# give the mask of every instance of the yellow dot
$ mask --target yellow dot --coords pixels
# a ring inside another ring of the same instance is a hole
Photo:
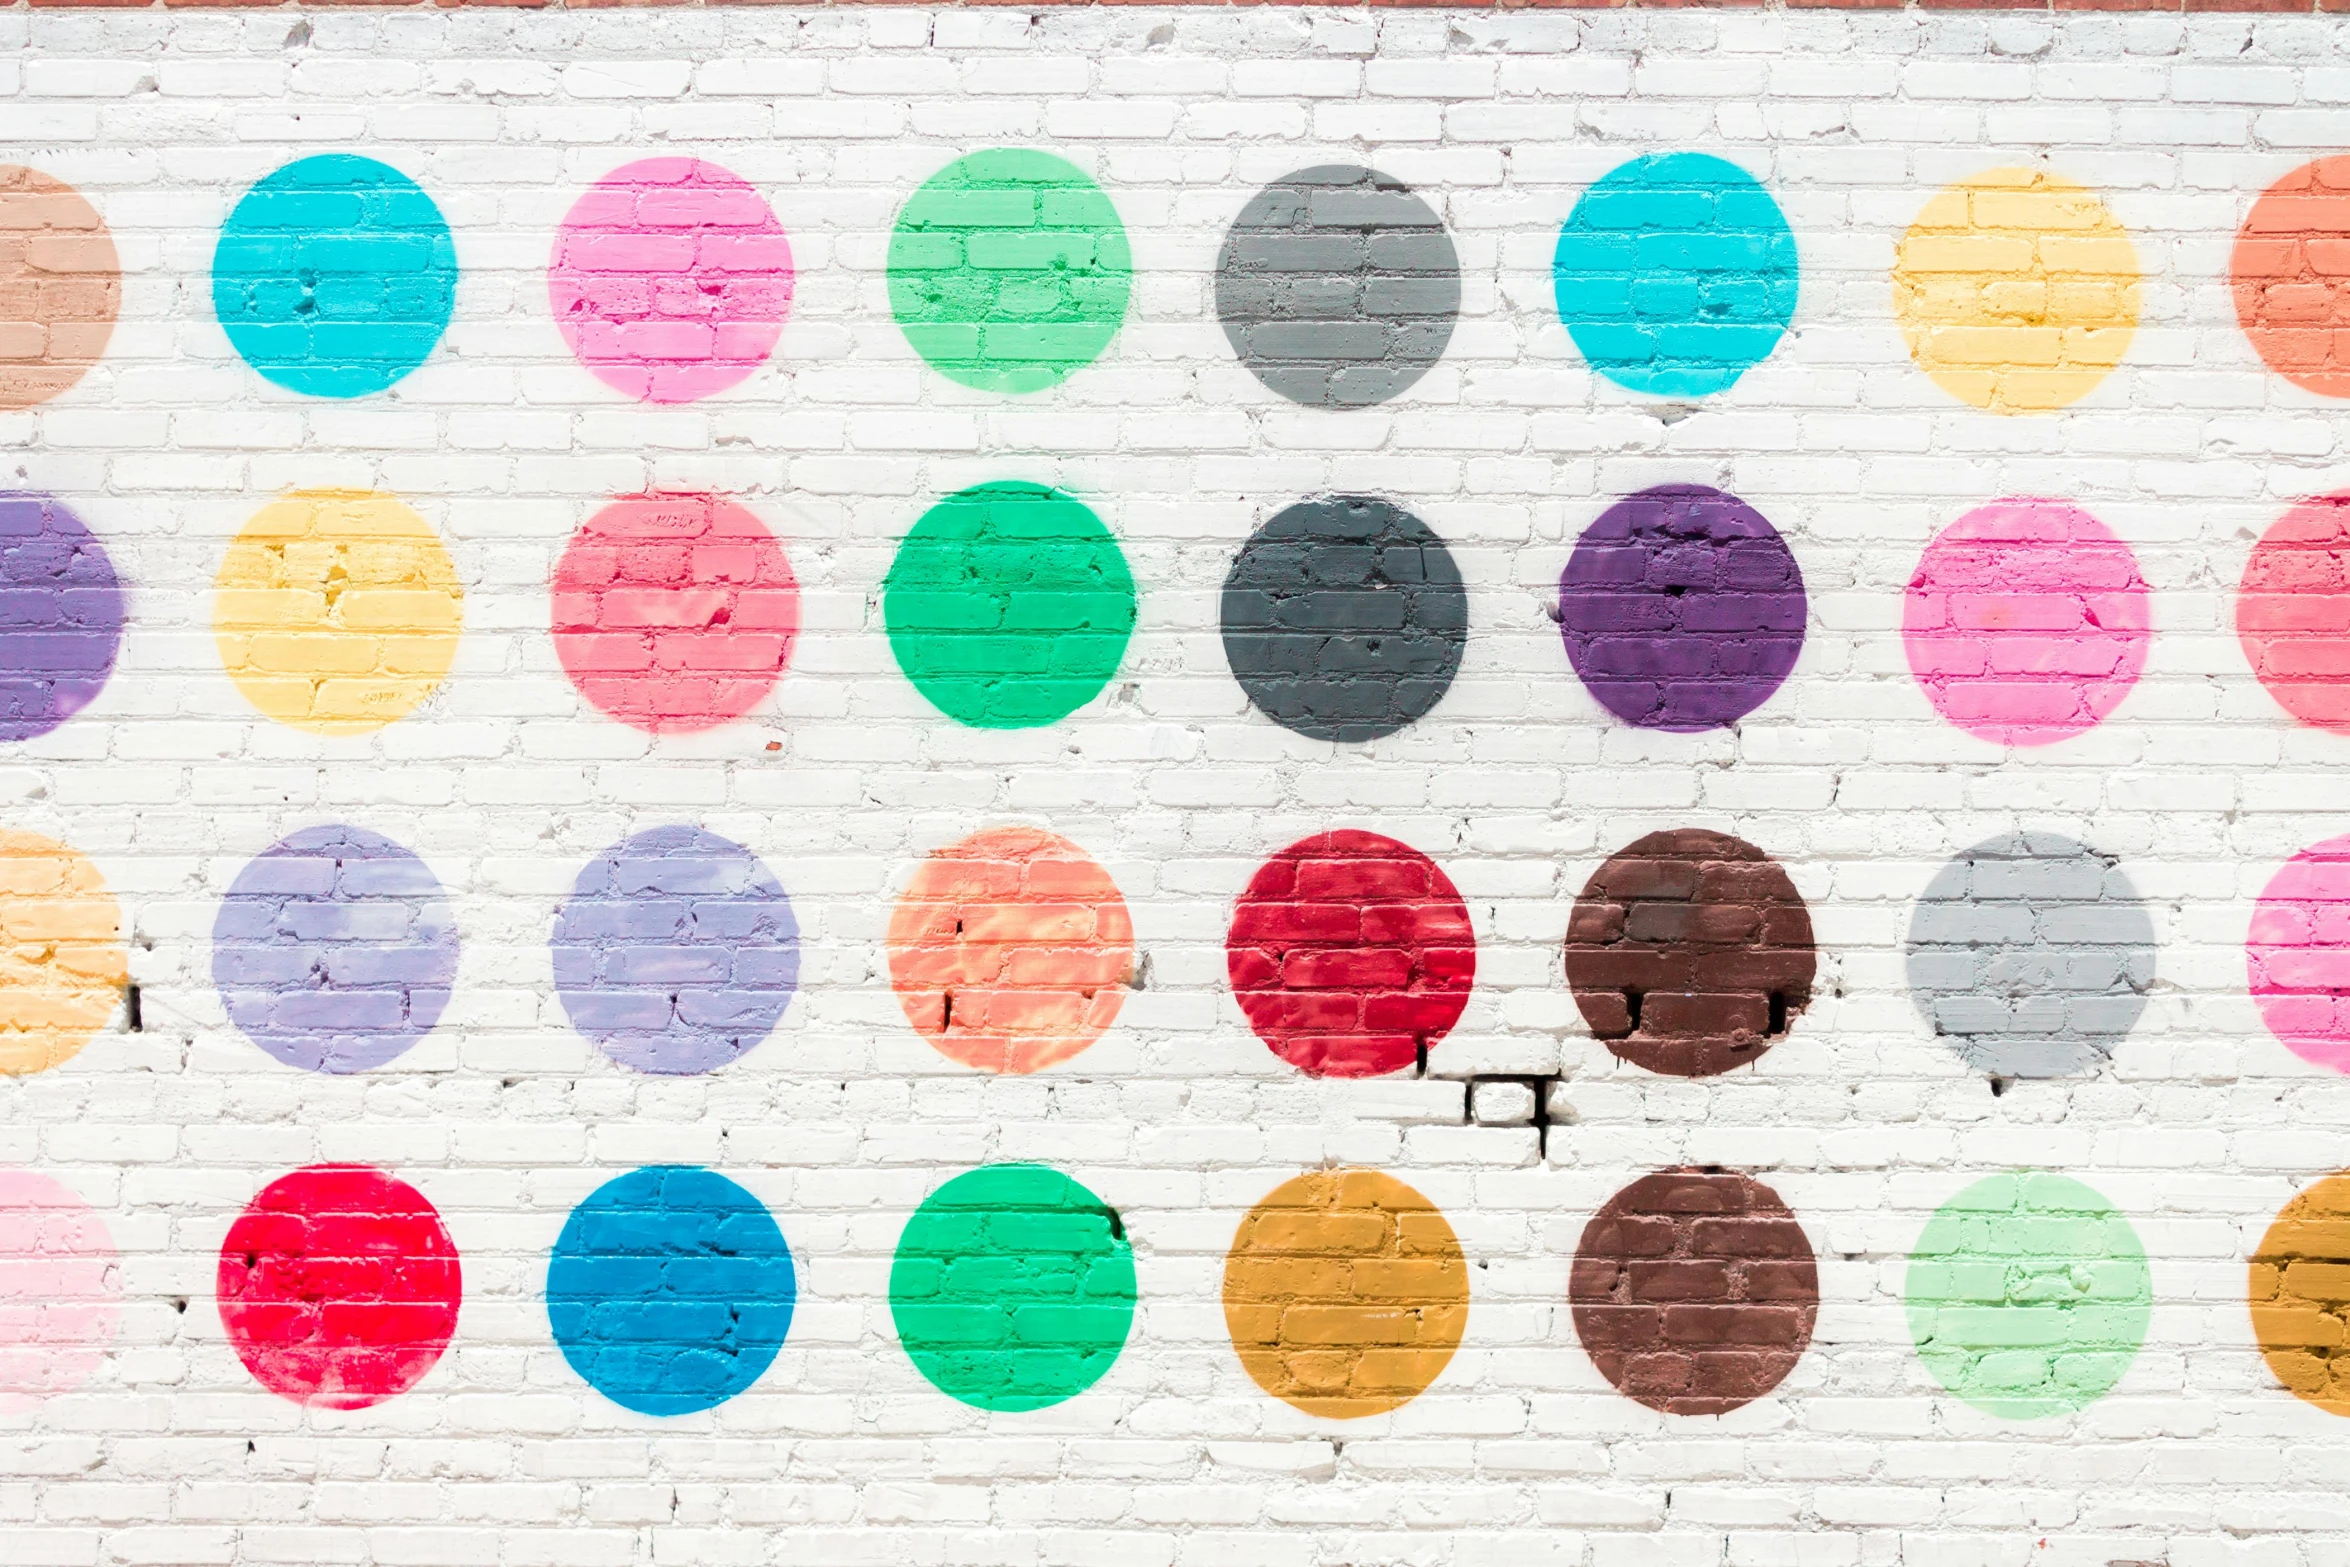
[[[428,523],[394,497],[370,491],[295,491],[257,512],[232,542],[216,580],[214,627],[222,664],[245,697],[271,719],[317,733],[351,733],[382,727],[409,713],[439,685],[453,661],[462,619],[462,592],[452,562]]]
[[[2039,170],[2001,167],[1945,188],[1928,202],[1899,244],[1893,275],[1894,307],[1913,359],[1938,385],[1974,406],[2001,413],[2045,411],[2067,406],[2090,392],[2125,356],[2138,324],[2140,268],[2128,233],[2093,192]]]
[[[111,1018],[129,978],[119,908],[95,866],[64,844],[28,832],[0,831],[0,1073],[27,1075],[56,1066],[76,1055]]]

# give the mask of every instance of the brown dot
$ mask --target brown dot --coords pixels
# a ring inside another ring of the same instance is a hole
[[[1654,1072],[1689,1077],[1714,1076],[1755,1060],[1786,1034],[1810,999],[1817,960],[1808,910],[1783,868],[1751,843],[1703,829],[1681,829],[1647,835],[1611,857],[1587,883],[1573,911],[1565,949],[1566,978],[1589,1028],[1618,1057]]]
[[[1747,1176],[1678,1168],[1645,1176],[1617,1193],[1586,1225],[1578,1246],[1568,1291],[1577,1335],[1602,1374],[1623,1394],[1662,1413],[1694,1415],[1727,1413],[1773,1391],[1793,1369],[1811,1340],[1820,1299],[1815,1258],[1804,1232],[1774,1190]]]
[[[0,164],[0,408],[26,408],[53,398],[75,384],[102,356],[119,311],[121,286],[118,256],[105,224],[90,203],[71,187],[34,169]]]

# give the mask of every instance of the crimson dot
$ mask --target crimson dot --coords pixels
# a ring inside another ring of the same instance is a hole
[[[364,1166],[318,1165],[286,1175],[263,1189],[234,1224],[222,1246],[217,1275],[218,1308],[232,1345],[252,1375],[270,1391],[300,1403],[339,1409],[363,1408],[403,1392],[423,1377],[441,1357],[454,1333],[463,1288],[457,1251],[436,1210],[418,1191],[384,1172]]]
[[[1393,839],[1363,830],[1337,830],[1296,842],[1262,865],[1237,903],[1227,943],[1228,973],[1252,1029],[1276,1055],[1315,1076],[1364,1077],[1393,1072],[1419,1063],[1461,1017],[1475,974],[1475,940],[1466,905],[1442,870],[1430,858]]]

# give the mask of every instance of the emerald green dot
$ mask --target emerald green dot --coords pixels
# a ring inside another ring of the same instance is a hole
[[[920,1206],[900,1238],[890,1279],[891,1308],[899,1338],[914,1364],[935,1387],[961,1402],[992,1411],[1026,1411],[1057,1404],[1093,1386],[1115,1363],[1130,1332],[1137,1294],[1132,1254],[1118,1213],[1077,1181],[1042,1165],[1011,1163],[982,1166],[950,1181]]]
[[[1029,482],[997,482],[964,489],[930,508],[902,543],[884,583],[883,614],[892,649],[905,676],[939,709],[962,723],[985,728],[1027,728],[1054,723],[1091,700],[1118,670],[1136,619],[1135,584],[1115,538],[1089,508],[1064,493]]]
[[[1090,177],[1063,158],[1030,149],[1002,148],[973,153],[947,166],[923,185],[901,210],[886,260],[892,312],[909,342],[937,371],[962,384],[985,391],[1024,393],[1049,388],[1099,357],[1126,314],[1131,285],[1131,256],[1124,228],[1110,199]]]
[[[2094,1189],[2061,1175],[2019,1171],[1978,1181],[1945,1203],[1930,1221],[1910,1259],[1905,1290],[1909,1326],[1923,1362],[1945,1388],[1972,1406],[2009,1419],[2040,1419],[2082,1409],[2109,1391],[2124,1375],[2144,1341],[2152,1300],[2151,1276],[2143,1248],[2129,1221]]]

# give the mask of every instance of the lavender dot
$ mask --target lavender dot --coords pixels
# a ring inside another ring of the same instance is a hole
[[[435,875],[416,855],[388,838],[355,826],[336,824],[302,829],[255,857],[240,871],[217,913],[213,936],[213,975],[231,1021],[274,1059],[305,1070],[342,1074],[367,1070],[391,1062],[434,1028],[450,998],[460,951],[453,909]]]
[[[1559,620],[1569,658],[1588,692],[1606,708],[1634,726],[1693,733],[1732,724],[1765,703],[1794,667],[1806,633],[1807,599],[1800,569],[1781,535],[1758,511],[1736,497],[1702,485],[1667,485],[1642,491],[1614,504],[1584,531],[1561,579]]]
[[[112,563],[99,541],[70,509],[53,497],[32,493],[0,493],[0,741],[22,741],[53,731],[96,698],[112,672],[124,623],[123,598]]]
[[[781,885],[753,853],[728,839],[693,828],[673,825],[634,835],[588,862],[557,917],[552,943],[555,985],[573,1027],[619,1064],[644,1073],[690,1075],[722,1068],[762,1041],[780,1019],[796,989],[799,961],[798,931],[791,904]]]

